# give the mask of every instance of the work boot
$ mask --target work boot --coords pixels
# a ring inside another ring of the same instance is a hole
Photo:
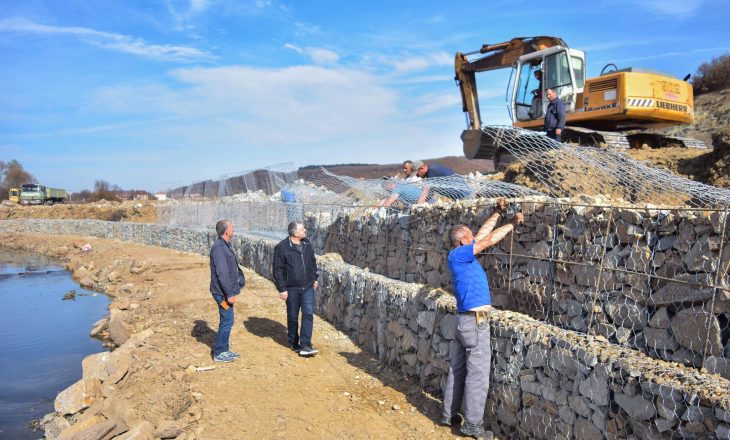
[[[460,427],[460,432],[463,434],[479,440],[492,440],[494,437],[492,431],[485,431],[482,424],[475,424],[466,422]]]
[[[459,414],[455,414],[455,415],[449,417],[449,416],[442,415],[442,417],[439,422],[440,425],[445,426],[460,426],[462,422],[462,418]]]

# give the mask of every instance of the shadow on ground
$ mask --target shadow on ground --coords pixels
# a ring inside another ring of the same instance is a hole
[[[269,318],[257,317],[248,317],[243,324],[247,331],[254,335],[263,338],[270,338],[275,342],[289,349],[287,334],[287,328],[282,324]]]

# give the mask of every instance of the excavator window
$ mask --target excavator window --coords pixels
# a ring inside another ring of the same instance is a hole
[[[573,87],[567,53],[564,50],[555,54],[549,55],[545,58],[545,70],[548,72],[543,72],[546,77],[546,89],[550,88],[555,90],[558,96],[564,99],[573,94]]]
[[[571,60],[574,74],[576,82],[576,88],[581,89],[585,86],[585,68],[583,59],[579,57],[575,56],[571,56]]]
[[[524,64],[520,70],[517,88],[517,93],[515,99],[516,119],[521,121],[533,119],[541,116],[541,106],[539,100],[537,91],[540,90],[540,83],[535,74],[541,67],[539,61],[538,63]]]

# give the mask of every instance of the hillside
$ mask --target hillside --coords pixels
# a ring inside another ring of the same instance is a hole
[[[335,174],[339,175],[370,179],[386,176],[393,176],[398,173],[402,173],[402,162],[398,163],[388,164],[352,165],[322,165],[329,171]],[[462,156],[446,156],[444,157],[428,159],[411,158],[411,160],[421,160],[427,163],[439,163],[449,167],[459,174],[468,174],[472,172],[478,171],[482,173],[493,172],[493,166],[491,161],[485,160],[470,160]],[[305,180],[320,169],[319,167],[308,167],[298,169],[299,176]]]

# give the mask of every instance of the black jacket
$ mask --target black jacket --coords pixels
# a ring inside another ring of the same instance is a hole
[[[245,278],[243,273],[240,269],[235,255],[230,246],[224,239],[218,237],[211,249],[210,254],[210,263],[211,277],[210,290],[213,295],[221,295],[225,299],[238,295],[245,284]]]
[[[566,114],[565,103],[559,98],[554,99],[556,100],[550,102],[547,107],[544,122],[545,126],[545,130],[549,132],[558,129],[565,130]]]
[[[279,292],[287,291],[291,288],[301,288],[305,289],[311,287],[318,276],[318,271],[314,251],[310,243],[306,238],[301,240],[301,252],[288,237],[275,246],[273,265],[273,271],[274,284]]]

